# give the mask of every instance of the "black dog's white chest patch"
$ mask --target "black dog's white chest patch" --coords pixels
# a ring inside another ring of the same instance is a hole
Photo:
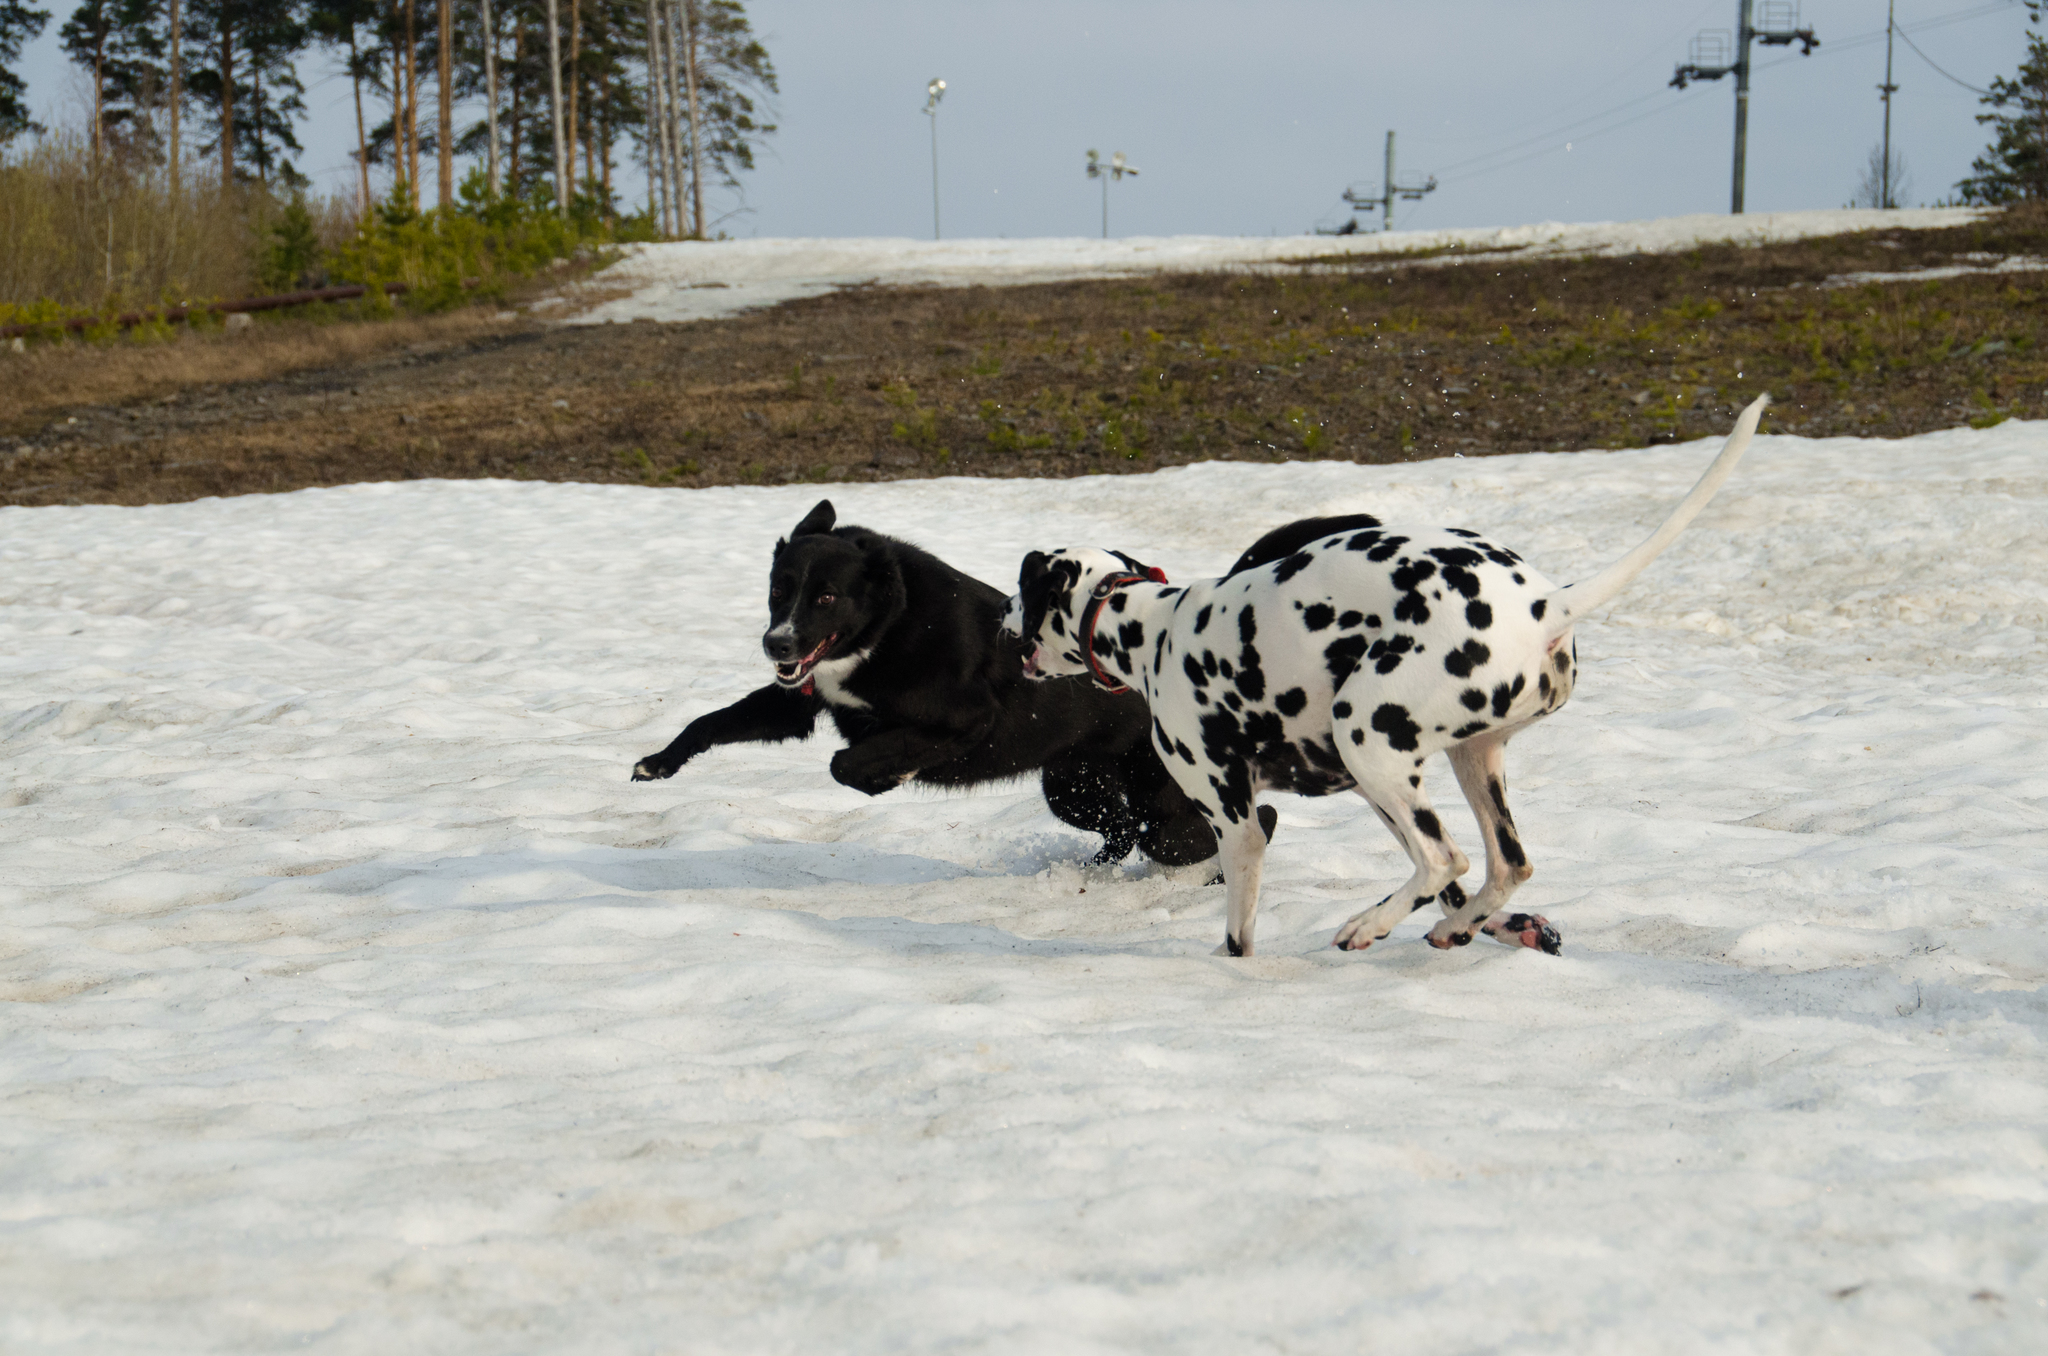
[[[813,669],[810,675],[817,693],[828,705],[842,709],[867,710],[870,704],[847,689],[846,684],[869,657],[869,651],[864,650],[842,658],[821,661]]]

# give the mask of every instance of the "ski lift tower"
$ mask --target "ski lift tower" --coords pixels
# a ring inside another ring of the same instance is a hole
[[[1689,61],[1678,66],[1670,85],[1683,91],[1692,80],[1714,81],[1732,73],[1737,79],[1731,202],[1731,213],[1743,214],[1749,89],[1751,69],[1750,47],[1753,40],[1767,46],[1785,46],[1800,42],[1803,56],[1810,56],[1820,42],[1811,27],[1800,27],[1798,0],[1738,0],[1738,21],[1731,46],[1728,30],[1710,30],[1699,33],[1692,41]]]
[[[1421,184],[1400,185],[1395,179],[1395,131],[1389,130],[1386,137],[1384,175],[1380,191],[1371,195],[1361,195],[1348,187],[1342,195],[1343,200],[1351,205],[1353,212],[1378,210],[1382,212],[1383,231],[1392,231],[1394,203],[1397,198],[1419,202],[1426,194],[1436,191],[1438,185],[1433,175]]]
[[[1086,174],[1089,179],[1099,179],[1103,180],[1102,195],[1102,236],[1107,240],[1108,210],[1108,187],[1111,180],[1118,180],[1127,175],[1135,177],[1141,173],[1137,168],[1128,164],[1124,152],[1115,151],[1107,164],[1102,162],[1096,149],[1087,150]]]

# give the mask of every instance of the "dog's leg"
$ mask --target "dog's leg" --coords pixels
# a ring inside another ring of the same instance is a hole
[[[1234,822],[1226,822],[1219,810],[1213,819],[1218,826],[1217,838],[1227,893],[1227,926],[1225,943],[1214,954],[1246,957],[1254,954],[1254,931],[1263,861],[1268,839],[1256,815],[1248,815]]]
[[[1445,832],[1422,787],[1420,763],[1411,750],[1395,750],[1387,735],[1370,727],[1361,714],[1335,721],[1336,743],[1346,765],[1357,781],[1357,787],[1408,854],[1415,869],[1409,880],[1375,906],[1352,917],[1338,931],[1332,943],[1341,949],[1362,950],[1386,936],[1399,921],[1448,890],[1454,891],[1453,907],[1464,899],[1454,880],[1469,869],[1469,862]]]
[[[1138,843],[1141,825],[1129,804],[1121,766],[1114,760],[1073,752],[1049,760],[1042,771],[1041,784],[1049,809],[1063,821],[1081,830],[1101,834],[1105,842],[1090,864],[1109,864],[1123,861]]]
[[[1447,906],[1447,917],[1430,930],[1429,944],[1441,948],[1469,944],[1476,929],[1506,944],[1530,946],[1556,955],[1560,943],[1557,931],[1538,915],[1508,914],[1504,908],[1516,889],[1534,873],[1518,837],[1506,799],[1504,751],[1512,731],[1494,731],[1448,750],[1448,756],[1486,843],[1487,878],[1479,892],[1453,910]]]
[[[730,706],[693,720],[667,748],[636,763],[631,780],[639,781],[669,778],[689,760],[711,747],[735,742],[775,742],[810,737],[824,704],[821,698],[771,684],[759,689]]]

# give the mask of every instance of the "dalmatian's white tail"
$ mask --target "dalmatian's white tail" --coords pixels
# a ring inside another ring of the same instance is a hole
[[[1675,540],[1727,481],[1749,445],[1760,418],[1771,397],[1762,394],[1743,411],[1717,457],[1691,491],[1652,536],[1592,578],[1561,588],[1547,597],[1545,613],[1546,631],[1553,640],[1585,617],[1616,597]]]

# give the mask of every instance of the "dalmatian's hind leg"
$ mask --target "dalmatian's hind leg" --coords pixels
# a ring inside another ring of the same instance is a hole
[[[1379,904],[1352,917],[1338,931],[1332,944],[1342,949],[1362,950],[1385,937],[1399,921],[1442,895],[1447,906],[1462,907],[1466,901],[1455,879],[1469,870],[1469,861],[1447,836],[1421,785],[1421,763],[1413,726],[1401,708],[1382,706],[1369,717],[1361,714],[1337,720],[1335,732],[1339,751],[1359,790],[1401,844],[1415,867],[1411,878]]]
[[[1505,907],[1516,889],[1533,874],[1506,802],[1504,751],[1512,730],[1493,731],[1451,748],[1446,752],[1486,843],[1487,873],[1483,887],[1435,926],[1427,939],[1438,948],[1467,945],[1477,930],[1507,945],[1519,945],[1558,955],[1562,942],[1557,930],[1539,915],[1509,912]]]

